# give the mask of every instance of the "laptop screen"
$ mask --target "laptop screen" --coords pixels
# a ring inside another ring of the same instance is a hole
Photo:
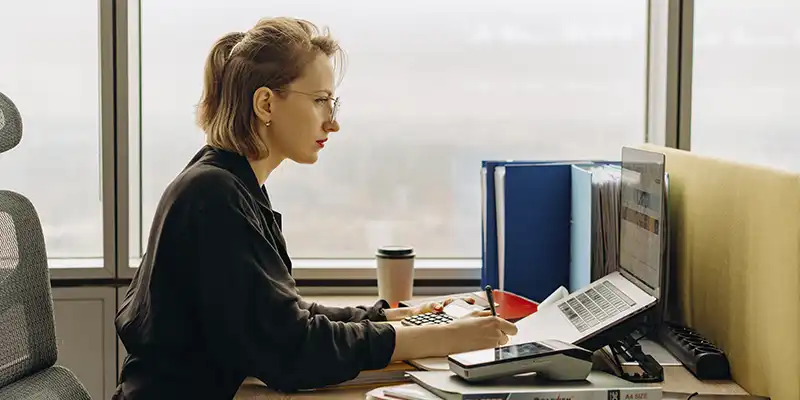
[[[621,160],[622,164],[620,191],[620,224],[619,265],[622,273],[644,290],[656,298],[660,297],[660,284],[663,259],[664,233],[665,157],[662,153],[623,147]]]

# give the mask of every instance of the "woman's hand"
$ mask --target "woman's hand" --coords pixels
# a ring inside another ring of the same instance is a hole
[[[443,311],[444,307],[448,305],[454,301],[460,299],[464,301],[469,304],[474,304],[475,302],[474,298],[468,297],[464,297],[460,298],[448,298],[442,302],[428,302],[424,303],[412,308],[412,315],[424,314],[430,312],[434,313],[438,313]]]
[[[490,311],[478,311],[458,319],[448,324],[407,327],[398,327],[396,333],[396,346],[392,357],[393,361],[432,357],[443,357],[452,354],[495,347],[509,343],[508,335],[515,335],[518,331],[514,324],[498,317],[492,316]]]
[[[452,331],[452,349],[450,349],[450,354],[496,347],[509,343],[509,335],[513,336],[518,332],[518,328],[512,323],[499,317],[492,316],[490,311],[479,311],[474,312],[469,315],[458,319],[447,325],[447,328]]]
[[[388,309],[384,312],[388,321],[399,321],[406,317],[416,315],[428,313],[439,313],[443,311],[444,307],[448,305],[454,301],[459,299],[463,300],[469,304],[475,304],[475,299],[471,297],[454,297],[452,298],[448,298],[442,302],[426,302],[413,307],[408,307]]]

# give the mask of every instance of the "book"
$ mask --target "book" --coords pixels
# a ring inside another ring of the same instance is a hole
[[[662,386],[654,384],[645,385],[632,383],[602,371],[592,371],[585,381],[556,381],[544,379],[533,374],[512,376],[475,383],[469,382],[448,371],[415,371],[407,373],[414,382],[444,400],[458,400],[543,399],[585,400],[632,399],[662,400]]]
[[[415,383],[411,383],[407,384],[380,388],[380,391],[376,390],[367,394],[379,398],[390,399],[394,400],[398,399],[407,400],[441,400],[441,398],[439,397]]]

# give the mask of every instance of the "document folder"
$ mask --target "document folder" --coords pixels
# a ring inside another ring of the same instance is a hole
[[[621,170],[618,165],[606,164],[599,166],[572,166],[572,216],[571,239],[571,257],[569,291],[575,291],[587,286],[591,282],[616,270],[619,262],[619,242],[620,188]]]
[[[578,166],[571,166],[571,179],[572,199],[571,203],[570,256],[570,273],[568,289],[571,293],[591,283],[591,269],[584,267],[592,265],[593,257],[597,250],[597,241],[594,236],[593,215],[592,175],[589,170]]]
[[[484,161],[482,167],[482,285],[489,285],[540,302],[560,286],[570,287],[571,253],[571,226],[573,217],[572,202],[572,166],[603,165],[609,161]]]

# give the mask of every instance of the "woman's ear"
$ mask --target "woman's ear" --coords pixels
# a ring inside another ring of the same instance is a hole
[[[273,104],[275,97],[275,93],[270,89],[266,87],[260,87],[254,92],[253,99],[253,106],[254,114],[261,124],[266,124],[271,123],[272,117]]]

